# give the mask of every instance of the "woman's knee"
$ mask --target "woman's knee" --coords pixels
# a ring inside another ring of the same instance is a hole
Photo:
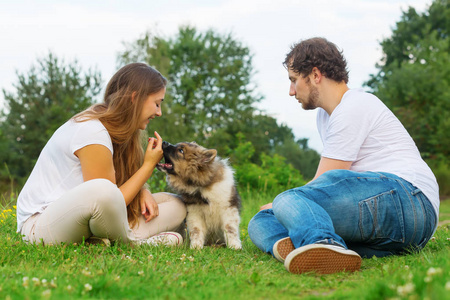
[[[155,200],[160,206],[162,205],[167,206],[169,210],[170,209],[172,217],[177,220],[183,221],[187,215],[187,211],[185,203],[182,201],[181,197],[175,194],[167,193],[157,193],[153,195],[155,199]]]
[[[95,205],[100,207],[104,209],[109,209],[115,207],[121,207],[125,205],[125,201],[123,195],[118,187],[110,181],[106,179],[94,179],[85,183],[88,184],[89,182],[89,190],[91,194],[90,199],[95,202]]]
[[[186,206],[182,200],[178,197],[174,197],[174,199],[172,200],[170,200],[173,207],[174,215],[176,219],[180,221],[180,223],[185,219],[187,214],[187,210]]]

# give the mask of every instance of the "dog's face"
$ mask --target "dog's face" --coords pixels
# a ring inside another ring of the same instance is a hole
[[[191,181],[195,178],[202,177],[204,172],[209,169],[217,154],[216,149],[207,149],[193,142],[189,143],[185,142],[174,145],[164,141],[162,145],[165,163],[160,163],[157,165],[157,169],[167,174],[171,177],[177,177],[185,181]]]

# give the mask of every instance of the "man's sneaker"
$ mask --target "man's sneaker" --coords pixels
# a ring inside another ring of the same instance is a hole
[[[286,237],[286,238],[281,239],[276,242],[273,247],[273,254],[275,258],[279,261],[283,263],[290,252],[291,252],[295,249],[290,237]]]
[[[285,261],[285,267],[290,273],[299,274],[307,272],[314,272],[320,274],[330,274],[344,271],[353,272],[359,270],[361,265],[361,257],[354,251],[346,249],[341,246],[326,244],[321,244],[312,244],[298,248],[289,253]]]
[[[157,246],[161,245],[168,246],[177,246],[182,244],[183,243],[183,239],[181,235],[179,233],[175,232],[163,232],[146,239],[138,241],[138,244],[142,245],[143,244],[147,244],[153,246]]]
[[[99,245],[107,247],[110,247],[111,245],[111,244],[110,240],[106,238],[103,238],[92,236],[86,240],[85,243],[85,244],[90,245]]]

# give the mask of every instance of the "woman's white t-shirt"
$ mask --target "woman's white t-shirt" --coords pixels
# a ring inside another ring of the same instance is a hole
[[[109,133],[100,121],[96,119],[82,122],[77,122],[72,119],[58,128],[42,150],[38,159],[25,185],[19,195],[17,202],[17,229],[19,233],[24,222],[35,213],[40,213],[52,202],[56,201],[64,194],[73,188],[83,183],[83,179],[80,162],[78,158],[74,153],[78,150],[88,145],[97,144],[105,146],[113,153],[113,148],[111,139]]]
[[[439,189],[434,174],[422,158],[413,140],[402,124],[380,99],[373,95],[359,90],[349,90],[344,95],[340,103],[334,110],[330,116],[326,111],[320,108],[317,115],[317,125],[323,144],[322,156],[333,159],[352,162],[350,170],[363,172],[367,171],[392,173],[406,180],[421,190],[431,202],[438,217],[439,205]]]

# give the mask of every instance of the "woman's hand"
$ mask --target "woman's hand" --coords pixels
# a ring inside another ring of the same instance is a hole
[[[152,137],[150,138],[145,152],[143,165],[137,170],[135,174],[119,187],[125,199],[126,205],[128,206],[152,174],[156,166],[163,157],[162,144],[162,139],[156,131],[155,133],[156,138]],[[153,218],[158,215],[157,208],[152,202],[153,198],[148,190],[149,195],[143,203],[141,198],[141,210],[146,218],[146,221],[149,221]]]
[[[155,131],[154,133],[156,137],[156,138],[153,137],[149,138],[147,147],[144,158],[144,164],[149,164],[149,165],[153,170],[159,162],[160,162],[163,157],[162,143],[163,141],[160,135]]]
[[[145,219],[146,219],[146,223],[148,222],[159,215],[159,208],[157,203],[148,189],[143,189],[141,195],[140,200],[141,212]]]

